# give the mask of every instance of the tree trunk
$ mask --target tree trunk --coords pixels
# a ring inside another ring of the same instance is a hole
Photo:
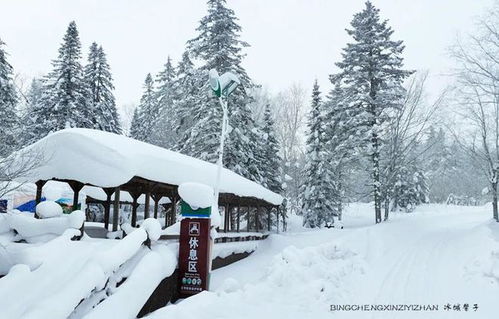
[[[493,216],[496,221],[499,222],[498,210],[498,206],[497,187],[497,182],[493,182],[495,183],[492,183],[493,197],[492,206],[493,204]]]
[[[385,199],[384,216],[384,221],[387,221],[389,218],[390,202],[390,200],[388,196],[387,195]]]
[[[373,132],[371,139],[373,150],[372,156],[373,166],[373,175],[374,197],[375,219],[376,223],[380,223],[382,221],[381,214],[381,185],[379,167],[379,140],[376,132]]]

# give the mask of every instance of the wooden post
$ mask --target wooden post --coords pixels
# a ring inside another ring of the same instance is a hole
[[[238,204],[237,209],[237,221],[236,226],[237,228],[236,227],[237,232],[240,232],[240,211],[241,209],[240,204]]]
[[[233,231],[233,219],[232,215],[233,209],[236,207],[234,206],[232,207],[230,207],[232,208],[228,210],[228,229],[229,231]]]
[[[270,232],[271,230],[271,215],[272,207],[270,207],[266,206],[267,210],[267,231]]]
[[[224,232],[228,233],[230,220],[229,218],[230,204],[229,204],[224,207],[225,212],[224,213]]]
[[[145,198],[144,215],[144,219],[150,218],[149,217],[150,199],[150,197],[151,194],[149,190],[147,190],[147,192],[145,194]]]
[[[167,208],[164,205],[165,209],[165,228],[169,226],[170,214]],[[174,207],[173,206],[173,196],[172,196],[170,197],[169,197],[171,202],[170,206]]]
[[[70,182],[68,183],[74,193],[72,211],[74,211],[78,209],[79,191],[83,188],[84,184],[74,181],[76,182]]]
[[[247,213],[247,227],[246,231],[249,232],[250,230],[250,222],[251,208],[250,206],[246,207],[248,208]]]
[[[133,194],[131,194],[133,200],[132,205],[132,216],[131,223],[132,227],[136,227],[137,219],[137,208],[139,207],[138,200],[139,195],[135,193]]]
[[[35,202],[37,206],[40,202],[41,202],[43,186],[45,185],[46,181],[42,180],[39,180],[35,183],[37,187],[36,191],[36,195]],[[34,215],[35,218],[39,218],[37,214],[36,213],[36,209]]]
[[[119,217],[120,205],[120,188],[116,186],[115,191],[114,201],[113,210],[113,226],[112,228],[113,232],[118,230]]]
[[[114,189],[112,188],[105,188],[103,189],[107,196],[106,203],[105,201],[104,208],[105,208],[104,213],[104,219],[105,229],[108,230],[109,230],[110,209],[111,203],[111,197],[114,192]]]
[[[35,201],[37,205],[38,204],[41,202],[43,186],[45,185],[46,181],[42,180],[39,180],[35,183],[37,187],[36,193],[36,197]]]
[[[154,218],[156,218],[157,220],[159,208],[159,202],[162,197],[161,195],[157,194],[156,193],[153,197],[154,203]]]
[[[177,204],[179,198],[176,194],[175,196],[174,194],[173,199],[171,213],[171,225],[175,224],[176,220]]]
[[[255,216],[255,228],[256,232],[259,232],[259,213],[260,207],[259,203],[256,207]]]
[[[279,208],[277,208],[276,211],[276,233],[279,233]]]

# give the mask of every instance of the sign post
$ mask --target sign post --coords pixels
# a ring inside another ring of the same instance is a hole
[[[213,201],[213,188],[199,183],[184,183],[179,185],[178,192],[182,199],[180,204],[182,219],[180,225],[179,252],[179,262],[178,291],[181,298],[187,297],[209,289],[209,275],[211,264],[211,247],[212,241],[210,237],[211,233],[211,217]]]
[[[180,232],[179,253],[179,289],[180,295],[185,297],[196,294],[204,290],[208,290],[209,272],[209,266],[210,222],[210,218],[184,218],[181,222]]]

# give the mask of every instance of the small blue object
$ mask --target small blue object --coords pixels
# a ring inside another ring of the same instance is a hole
[[[36,208],[36,200],[31,200],[14,208],[20,211],[26,212],[30,212],[34,213]],[[47,198],[43,197],[42,196],[41,201],[45,201],[46,199]]]

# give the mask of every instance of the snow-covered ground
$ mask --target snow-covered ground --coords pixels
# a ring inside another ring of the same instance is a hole
[[[156,220],[148,219],[143,222],[141,227],[132,232],[121,240],[95,239],[85,236],[79,241],[71,241],[77,230],[69,229],[59,236],[46,242],[33,244],[9,242],[7,235],[0,235],[0,274],[7,274],[0,280],[0,318],[31,318],[35,319],[50,318],[56,319],[73,318],[134,318],[162,279],[172,274],[177,264],[178,245],[159,244],[154,242],[160,235],[160,225]],[[143,242],[149,238],[152,242],[151,250],[144,246]],[[123,278],[128,278],[124,283],[120,284]]]
[[[496,318],[499,312],[499,226],[492,222],[490,206],[478,207],[467,207],[436,205],[421,206],[412,214],[394,214],[389,222],[373,226],[374,218],[372,208],[365,204],[355,204],[348,207],[344,219],[345,229],[304,230],[300,226],[300,220],[297,216],[290,220],[290,232],[273,236],[259,244],[258,250],[246,259],[213,272],[210,292],[206,292],[165,307],[151,314],[150,318],[322,318]],[[438,311],[331,311],[331,305],[438,305]],[[453,309],[456,304],[460,304],[460,312]],[[469,304],[468,312],[464,310],[464,304]],[[475,303],[479,306],[477,310],[472,309]],[[451,306],[450,310],[444,309],[447,304]]]

